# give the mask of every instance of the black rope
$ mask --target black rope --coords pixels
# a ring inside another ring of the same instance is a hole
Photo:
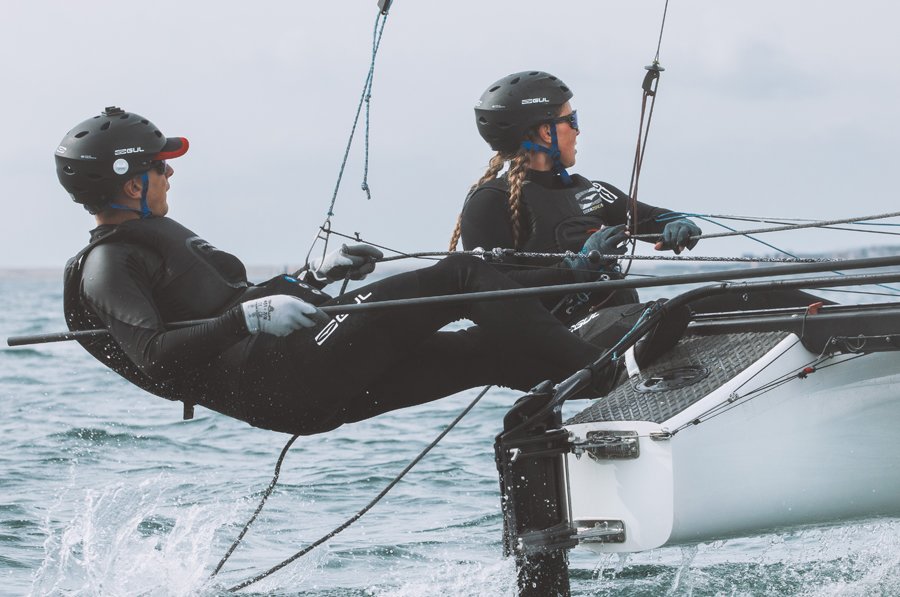
[[[276,463],[273,479],[265,491],[257,508],[251,517],[245,525],[237,538],[220,561],[210,576],[210,578],[215,577],[241,542],[249,528],[255,521],[275,486],[279,477],[281,466],[287,452],[299,435],[293,435],[288,441],[284,447]],[[349,270],[347,275],[343,281],[339,296],[343,296],[350,280]]]
[[[221,559],[213,572],[211,573],[210,578],[216,576],[241,542],[247,532],[258,516],[277,483],[279,477],[282,464],[288,450],[299,436],[294,434],[285,445],[276,463],[273,477],[269,485],[265,491],[254,513],[244,526],[241,532]]]
[[[269,576],[307,554],[315,548],[332,538],[353,524],[371,509],[417,464],[467,415],[491,388],[493,386],[486,386],[458,416],[424,449],[372,500],[356,514],[335,529],[278,564],[255,576],[229,588],[228,592],[235,592],[253,584]]]

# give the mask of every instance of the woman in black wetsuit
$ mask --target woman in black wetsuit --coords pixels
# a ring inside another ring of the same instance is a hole
[[[629,224],[629,232],[639,234],[660,233],[663,239],[656,244],[656,250],[670,249],[677,253],[695,246],[702,231],[688,219],[665,216],[671,211],[637,202],[633,207],[628,195],[606,182],[592,181],[567,171],[576,161],[576,140],[579,133],[577,115],[569,103],[573,93],[561,80],[545,72],[527,71],[509,75],[492,84],[475,105],[475,115],[479,132],[495,152],[483,177],[470,189],[450,242],[450,251],[455,250],[461,237],[464,249],[512,248],[527,252],[550,252],[579,251],[595,231],[604,227]],[[637,302],[634,291],[619,291],[610,299],[608,293],[597,291],[590,297],[570,296],[553,310],[568,325],[583,317],[592,306]],[[555,260],[528,260],[505,257],[501,266],[506,272],[515,267],[561,265]],[[571,272],[563,271],[558,274],[564,279],[571,276]],[[505,174],[497,176],[508,165]]]
[[[310,435],[402,407],[426,402],[475,386],[494,383],[525,391],[544,379],[560,380],[594,361],[604,350],[575,337],[536,300],[526,299],[358,313],[329,318],[316,306],[515,288],[515,274],[505,275],[477,258],[454,255],[431,267],[390,277],[335,299],[321,291],[327,283],[347,278],[360,279],[371,272],[380,253],[367,245],[343,247],[297,277],[280,276],[256,286],[247,281],[244,265],[168,217],[167,194],[173,170],[167,161],[183,155],[189,147],[186,138],[166,138],[148,119],[113,106],[70,130],[56,149],[57,175],[64,188],[97,219],[89,245],[67,263],[64,296],[66,320],[71,330],[105,326],[110,336],[81,342],[91,354],[132,382],[160,396],[185,402],[187,414],[196,403],[263,428]],[[437,331],[444,325],[466,317],[478,325],[456,332]],[[595,374],[593,391],[599,391],[614,377],[610,370]],[[568,261],[571,270],[597,269],[585,256]],[[164,323],[200,319],[212,320],[182,329],[168,329]],[[552,283],[532,276],[528,285]]]

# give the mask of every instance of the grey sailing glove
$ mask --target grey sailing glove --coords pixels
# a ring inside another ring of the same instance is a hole
[[[285,295],[274,295],[240,303],[248,331],[252,334],[264,333],[279,336],[286,336],[298,329],[313,327],[317,322],[330,320],[328,316],[313,305],[293,296]]]
[[[625,229],[625,224],[611,227],[607,227],[591,235],[585,242],[578,256],[565,258],[563,262],[566,266],[574,270],[576,279],[580,282],[593,281],[596,277],[595,272],[608,270],[616,264],[616,260],[612,258],[602,259],[598,255],[624,255],[628,248],[624,243],[628,238],[628,234]]]
[[[662,240],[655,245],[655,250],[662,250],[671,249],[675,254],[679,254],[685,248],[689,250],[693,249],[699,241],[699,238],[702,234],[702,230],[695,224],[691,220],[683,218],[669,222],[665,227],[662,233]]]
[[[342,245],[340,249],[326,254],[321,261],[312,268],[312,273],[315,279],[321,282],[333,282],[348,278],[352,280],[362,280],[375,269],[376,261],[383,258],[383,253],[377,248],[364,244]]]

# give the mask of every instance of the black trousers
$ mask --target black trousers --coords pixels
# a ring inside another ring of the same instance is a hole
[[[227,403],[209,406],[260,427],[293,433],[310,434],[330,430],[344,423],[362,420],[385,412],[438,399],[472,387],[495,384],[525,391],[544,380],[560,381],[599,357],[604,350],[574,335],[535,299],[470,302],[462,305],[412,307],[381,311],[361,312],[336,317],[332,322],[301,330],[282,338],[260,334],[222,360],[222,369],[230,379]],[[341,304],[505,289],[519,287],[504,274],[480,260],[463,255],[448,257],[434,266],[397,275],[356,290],[324,304]],[[439,331],[443,326],[466,317],[477,324],[462,331]]]

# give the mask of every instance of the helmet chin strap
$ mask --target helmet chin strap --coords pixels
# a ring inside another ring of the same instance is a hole
[[[136,209],[123,205],[112,203],[108,205],[109,208],[132,212],[138,214],[142,220],[153,215],[149,207],[147,200],[147,196],[149,189],[149,177],[146,171],[141,176],[141,184],[142,182],[140,209]]]
[[[550,123],[551,147],[547,147],[527,140],[522,143],[522,147],[531,151],[537,151],[548,154],[552,161],[554,172],[559,175],[564,185],[568,186],[572,184],[572,180],[561,161],[561,154],[559,149],[556,123]]]

